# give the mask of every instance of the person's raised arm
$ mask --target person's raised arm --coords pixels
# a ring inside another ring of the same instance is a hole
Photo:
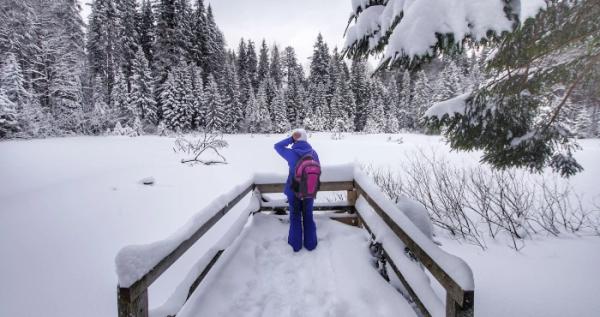
[[[287,148],[287,146],[294,143],[294,141],[293,137],[288,137],[281,141],[276,143],[274,147],[278,154],[288,161],[288,162],[292,160],[294,156],[294,154],[291,149]]]

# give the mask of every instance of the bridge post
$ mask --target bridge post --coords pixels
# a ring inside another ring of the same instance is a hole
[[[136,297],[132,298],[130,289],[118,287],[118,317],[149,317],[148,300],[148,293],[146,289]]]
[[[447,293],[446,300],[446,317],[474,317],[474,301],[473,292],[465,292],[464,302],[462,306],[458,303]]]

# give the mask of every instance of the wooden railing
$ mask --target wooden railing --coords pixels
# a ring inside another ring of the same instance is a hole
[[[463,289],[425,250],[392,219],[386,210],[375,201],[368,192],[353,180],[348,181],[323,182],[320,191],[346,191],[346,201],[330,204],[315,204],[315,210],[330,210],[345,213],[331,218],[346,223],[363,227],[375,236],[365,219],[355,206],[358,197],[364,197],[376,213],[423,265],[439,282],[446,290],[446,317],[474,316],[474,289]],[[283,192],[284,183],[254,184],[245,189],[223,208],[216,213],[202,225],[198,229],[191,237],[180,244],[145,275],[129,287],[118,287],[118,311],[119,317],[147,317],[149,312],[148,307],[148,287],[170,267],[197,241],[205,234],[229,211],[249,193],[254,190],[257,195]],[[413,288],[391,258],[383,245],[384,253],[388,263],[410,294],[409,294],[425,316],[433,315],[422,302]],[[219,250],[190,287],[188,298],[199,285],[219,259],[224,250]],[[288,206],[267,203],[261,199],[260,209],[250,213],[283,209]]]

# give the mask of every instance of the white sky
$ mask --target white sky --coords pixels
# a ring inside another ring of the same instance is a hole
[[[251,39],[257,44],[257,51],[264,37],[269,45],[275,42],[282,48],[290,45],[294,47],[302,64],[306,65],[310,56],[312,55],[313,45],[319,32],[323,34],[325,41],[329,44],[331,50],[335,46],[341,47],[343,43],[343,34],[351,8],[351,0],[217,0],[209,1],[205,0],[205,6],[210,2],[218,25],[224,33],[228,46],[237,49],[240,38]],[[86,21],[90,10],[89,5],[84,5],[82,13]],[[90,4],[93,0],[79,0]]]

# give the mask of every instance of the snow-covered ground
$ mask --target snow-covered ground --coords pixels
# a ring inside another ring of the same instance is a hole
[[[275,153],[272,146],[282,135],[258,136],[237,135],[226,137],[231,146],[223,152],[230,164],[222,166],[188,166],[178,163],[182,156],[172,151],[174,139],[155,137],[88,137],[0,142],[0,271],[0,316],[116,316],[116,277],[114,259],[120,248],[126,245],[152,242],[168,236],[216,197],[257,172],[286,173],[286,165]],[[519,254],[500,243],[494,246],[491,242],[487,251],[440,238],[446,250],[463,258],[473,267],[476,286],[476,314],[480,316],[596,316],[600,315],[600,277],[600,237],[577,238],[569,237],[554,238],[536,237]],[[440,138],[420,135],[403,135],[404,144],[388,142],[385,135],[354,135],[335,142],[326,133],[310,139],[324,163],[331,164],[361,162],[392,167],[417,148],[434,149],[458,163],[478,164],[478,153],[451,153]],[[600,140],[584,140],[577,157],[587,170],[571,179],[575,189],[589,199],[600,196]],[[209,247],[203,239],[150,289],[150,307],[159,306],[168,298],[200,254]],[[138,182],[149,175],[156,179],[155,186],[144,186]],[[216,227],[207,240],[225,228]]]

